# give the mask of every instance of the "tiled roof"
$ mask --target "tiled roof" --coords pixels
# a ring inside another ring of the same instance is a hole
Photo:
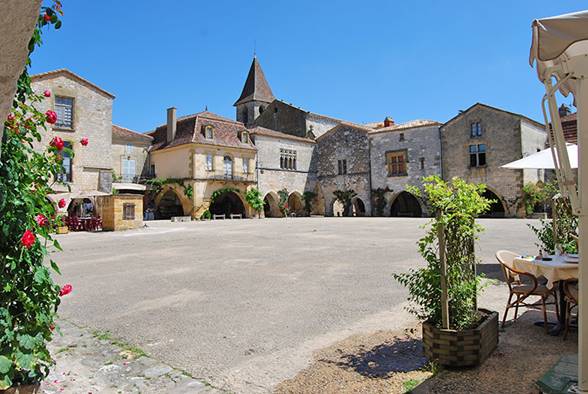
[[[147,142],[147,143],[152,141],[153,137],[149,135],[141,133],[113,124],[112,127],[112,135],[113,139],[116,138],[127,141]]]
[[[51,71],[46,72],[37,74],[31,76],[31,80],[34,81],[50,78],[55,76],[64,75],[76,80],[81,83],[87,85],[96,90],[114,99],[115,97],[113,94],[101,88],[95,84],[80,76],[67,69],[63,68],[64,69],[58,69]]]
[[[265,136],[291,140],[309,143],[314,144],[314,140],[285,133],[269,129],[262,127],[259,126],[249,129],[250,135],[261,135]]]
[[[243,102],[251,100],[258,100],[270,103],[274,98],[273,93],[266,79],[263,71],[256,56],[254,57],[242,92],[239,98],[234,105],[237,105]]]
[[[420,127],[431,126],[439,126],[442,124],[438,121],[418,119],[399,124],[395,124],[391,126],[387,127],[382,127],[372,130],[370,134],[385,132],[389,132],[405,130],[407,129]]]
[[[570,143],[577,144],[577,114],[574,113],[561,117],[562,128],[566,142]]]
[[[218,146],[243,148],[248,149],[255,149],[254,145],[250,142],[245,144],[239,139],[240,132],[246,130],[245,126],[240,122],[236,122],[207,111],[195,114],[178,118],[175,139],[168,144],[166,140],[167,132],[167,125],[163,125],[156,128],[154,132],[148,133],[154,137],[154,141],[152,150],[162,149],[191,143],[195,143]],[[206,139],[204,135],[204,128],[209,125],[213,127],[213,140]]]

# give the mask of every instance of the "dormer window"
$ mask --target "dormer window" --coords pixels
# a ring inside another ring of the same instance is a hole
[[[242,131],[241,134],[241,142],[245,144],[248,144],[249,142],[249,136],[248,132],[244,131]]]
[[[204,133],[205,138],[211,140],[214,138],[214,131],[213,127],[209,125],[210,126],[205,126]]]

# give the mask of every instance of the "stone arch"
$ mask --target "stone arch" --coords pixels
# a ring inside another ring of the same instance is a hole
[[[490,209],[484,214],[480,217],[489,218],[505,218],[507,211],[506,205],[501,197],[490,188],[486,187],[485,191],[482,196],[493,201],[490,206]]]
[[[288,198],[288,207],[290,214],[294,214],[297,216],[305,216],[303,199],[301,193],[295,191],[291,193],[290,194]]]
[[[264,200],[264,217],[281,217],[283,216],[279,208],[279,196],[275,191],[270,191],[265,195]]]
[[[174,216],[180,216],[189,215],[192,205],[182,191],[177,189],[177,185],[166,185],[157,196],[155,200],[155,206],[156,208],[155,215],[157,219],[169,219]]]
[[[352,200],[352,215],[357,217],[358,216],[365,216],[366,214],[366,209],[365,204],[362,199],[356,196]]]
[[[402,191],[397,194],[392,202],[390,210],[390,216],[395,217],[422,217],[424,212],[423,208],[419,199],[412,194],[406,191]]]
[[[239,194],[233,191],[226,191],[216,198],[215,201],[210,203],[209,210],[212,215],[225,215],[226,219],[230,218],[231,214],[240,214],[243,218],[247,217],[246,207],[245,203]]]

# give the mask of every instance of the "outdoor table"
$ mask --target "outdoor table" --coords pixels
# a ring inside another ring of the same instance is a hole
[[[571,279],[578,279],[579,275],[579,263],[570,263],[565,261],[565,256],[548,255],[551,260],[539,260],[534,257],[526,257],[522,256],[518,257],[513,260],[513,268],[518,271],[530,273],[536,277],[544,276],[547,280],[547,288],[552,289],[557,283],[559,295],[559,308],[558,323],[550,331],[550,335],[559,335],[565,325],[566,311],[566,307],[564,291],[564,281]]]

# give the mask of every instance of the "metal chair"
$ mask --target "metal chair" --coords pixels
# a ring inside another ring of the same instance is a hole
[[[513,268],[513,260],[520,255],[509,251],[502,250],[495,253],[496,257],[501,266],[506,281],[509,288],[509,296],[503,318],[502,323],[502,327],[504,328],[508,312],[511,308],[515,308],[514,320],[516,321],[518,314],[518,310],[520,306],[529,307],[534,307],[534,305],[524,302],[528,297],[537,296],[541,298],[542,309],[544,321],[544,328],[546,332],[548,331],[547,304],[546,299],[553,295],[557,313],[559,316],[558,304],[557,306],[555,289],[549,289],[544,285],[539,283],[538,278],[529,273],[518,271]],[[523,281],[524,277],[528,281]],[[513,297],[517,299],[512,301]]]
[[[571,318],[571,313],[573,309],[578,306],[578,280],[566,280],[563,286],[566,304],[566,313],[564,334],[563,339],[566,340],[567,336],[569,330]]]

